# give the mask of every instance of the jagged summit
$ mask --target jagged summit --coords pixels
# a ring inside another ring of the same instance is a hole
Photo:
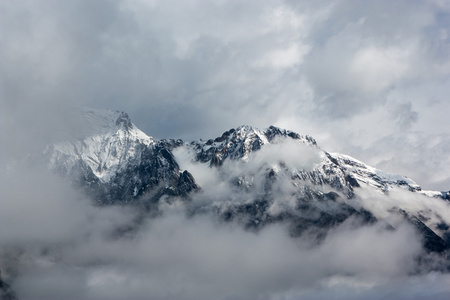
[[[303,136],[291,131],[272,126],[262,130],[253,127],[248,125],[243,125],[224,132],[221,136],[214,139],[210,139],[205,142],[203,141],[195,141],[191,143],[194,147],[198,160],[204,162],[210,162],[211,165],[218,166],[222,164],[227,158],[234,159],[247,159],[250,152],[259,150],[264,145],[276,142],[276,138],[291,138],[308,145],[317,145],[316,141],[311,137],[307,135]]]
[[[138,129],[131,121],[127,113],[117,111],[80,108],[78,119],[81,128],[67,141],[57,143],[50,145],[44,150],[44,154],[47,158],[49,168],[61,174],[81,187],[100,204],[123,203],[129,203],[139,199],[145,205],[165,195],[182,196],[198,188],[190,173],[181,171],[166,141],[156,141]]]
[[[45,154],[49,156],[49,164],[50,168],[59,170],[69,174],[73,172],[77,173],[80,164],[88,166],[91,171],[100,181],[105,182],[109,181],[112,177],[123,165],[127,161],[134,158],[143,148],[154,143],[153,138],[148,136],[131,123],[131,121],[127,114],[123,112],[107,110],[98,110],[82,108],[78,121],[81,126],[80,130],[76,132],[73,138],[68,141],[49,145],[45,150]]]
[[[221,137],[217,137],[212,142],[234,141],[241,141],[253,138],[257,136],[265,143],[269,143],[274,139],[278,137],[290,137],[294,139],[302,140],[304,143],[309,144],[316,145],[316,141],[312,137],[307,135],[305,136],[299,135],[298,133],[288,130],[273,126],[264,129],[260,129],[247,125],[243,125],[229,130],[224,132]],[[209,145],[210,144],[212,140],[208,140]]]
[[[152,138],[148,136],[136,127],[131,121],[127,113],[119,111],[109,110],[104,110],[81,107],[79,110],[74,112],[75,118],[78,117],[79,122],[83,128],[79,128],[78,132],[84,133],[84,137],[92,135],[99,135],[109,133],[114,133],[118,131],[124,131],[142,139],[148,139]]]
[[[132,124],[130,119],[127,113],[123,112],[122,111],[116,121],[116,126],[119,126],[128,131],[133,128],[133,124]]]

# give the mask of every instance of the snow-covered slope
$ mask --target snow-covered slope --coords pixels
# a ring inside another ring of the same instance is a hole
[[[420,191],[421,189],[419,185],[409,178],[399,175],[389,174],[368,165],[350,156],[338,153],[330,153],[330,157],[335,161],[335,163],[341,166],[358,181],[359,185],[366,185],[380,190],[387,191],[395,186],[406,186],[411,191]]]
[[[140,151],[155,143],[152,137],[148,136],[137,128],[131,122],[127,114],[123,112],[104,110],[82,109],[81,116],[84,125],[78,138],[48,146],[44,153],[49,154],[49,167],[55,169],[63,171],[69,174],[79,170],[74,170],[80,161],[84,162],[86,165],[101,182],[109,182],[116,172],[125,166],[126,162],[138,156]]]
[[[266,129],[260,130],[246,125],[227,131],[220,137],[213,140],[194,142],[190,144],[199,162],[208,163],[212,166],[221,166],[227,159],[234,160],[248,161],[250,154],[259,150],[266,145],[281,144],[291,141],[309,146],[315,149],[320,159],[311,170],[297,169],[292,171],[292,180],[296,179],[318,186],[329,185],[345,194],[350,199],[353,195],[353,187],[366,186],[386,192],[391,188],[400,186],[405,187],[412,191],[421,191],[420,186],[412,180],[404,176],[389,174],[370,166],[347,155],[336,153],[329,153],[321,149],[313,138],[307,135],[303,136],[293,132],[272,126]],[[283,152],[279,151],[278,161],[283,162],[291,159],[283,156]]]

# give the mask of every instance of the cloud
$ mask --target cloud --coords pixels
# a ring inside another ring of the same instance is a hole
[[[439,198],[432,198],[416,193],[411,193],[410,191],[399,188],[392,188],[387,196],[377,191],[372,191],[367,189],[363,189],[355,191],[356,195],[360,198],[356,201],[366,209],[372,212],[377,218],[390,221],[394,226],[399,220],[395,213],[393,215],[392,211],[399,208],[401,209],[405,209],[411,214],[424,216],[423,221],[428,227],[436,229],[438,224],[443,222],[448,224],[450,220],[449,216],[450,210],[448,203]]]
[[[70,299],[119,299],[126,297],[132,299],[156,298],[161,299],[244,299],[260,297],[278,299],[295,291],[297,295],[323,293],[338,288],[345,288],[345,294],[352,294],[355,290],[365,295],[388,284],[389,279],[408,280],[407,274],[411,269],[410,259],[420,252],[420,245],[409,228],[402,228],[394,232],[381,231],[377,227],[339,228],[317,248],[312,246],[308,240],[290,238],[285,229],[279,226],[270,227],[257,234],[245,231],[232,225],[217,224],[207,216],[189,219],[179,215],[166,215],[166,217],[150,221],[134,238],[110,239],[97,235],[101,230],[94,228],[91,237],[67,246],[48,247],[46,252],[27,253],[29,264],[19,272],[15,282],[18,294],[23,299],[57,299],[62,297]]]

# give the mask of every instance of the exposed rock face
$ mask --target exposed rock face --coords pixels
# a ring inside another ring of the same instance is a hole
[[[0,275],[0,299],[3,300],[16,300],[17,298],[17,297],[10,285],[3,281],[3,280],[1,277],[1,272]]]

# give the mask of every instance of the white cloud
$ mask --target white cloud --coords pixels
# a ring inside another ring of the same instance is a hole
[[[410,47],[406,46],[401,48],[378,48],[371,46],[369,47],[358,50],[350,63],[349,70],[357,80],[355,80],[353,84],[360,86],[365,92],[375,94],[395,84],[397,80],[405,78],[408,72],[411,61]]]
[[[287,47],[288,48],[274,50],[266,54],[265,54],[263,58],[256,61],[255,65],[259,67],[271,67],[276,69],[280,68],[293,67],[300,65],[303,61],[303,56],[309,52],[309,47],[301,45],[301,46],[293,44]]]
[[[18,273],[16,286],[22,299],[44,298],[49,299],[65,298],[72,299],[119,299],[123,298],[140,299],[151,297],[167,299],[202,299],[221,298],[243,299],[263,297],[277,299],[306,293],[310,295],[333,294],[333,289],[345,287],[345,294],[359,293],[369,294],[388,285],[391,280],[397,280],[400,284],[409,281],[407,274],[411,270],[410,259],[421,250],[412,232],[405,228],[394,231],[382,231],[376,227],[355,228],[348,225],[339,228],[327,238],[321,246],[312,246],[307,239],[291,239],[283,227],[272,226],[256,234],[231,226],[216,223],[207,217],[186,219],[178,215],[168,216],[150,221],[135,238],[110,239],[100,236],[101,230],[93,228],[92,237],[66,247],[49,248],[46,253],[27,253],[32,264]],[[60,254],[46,264],[37,264],[55,253]]]

